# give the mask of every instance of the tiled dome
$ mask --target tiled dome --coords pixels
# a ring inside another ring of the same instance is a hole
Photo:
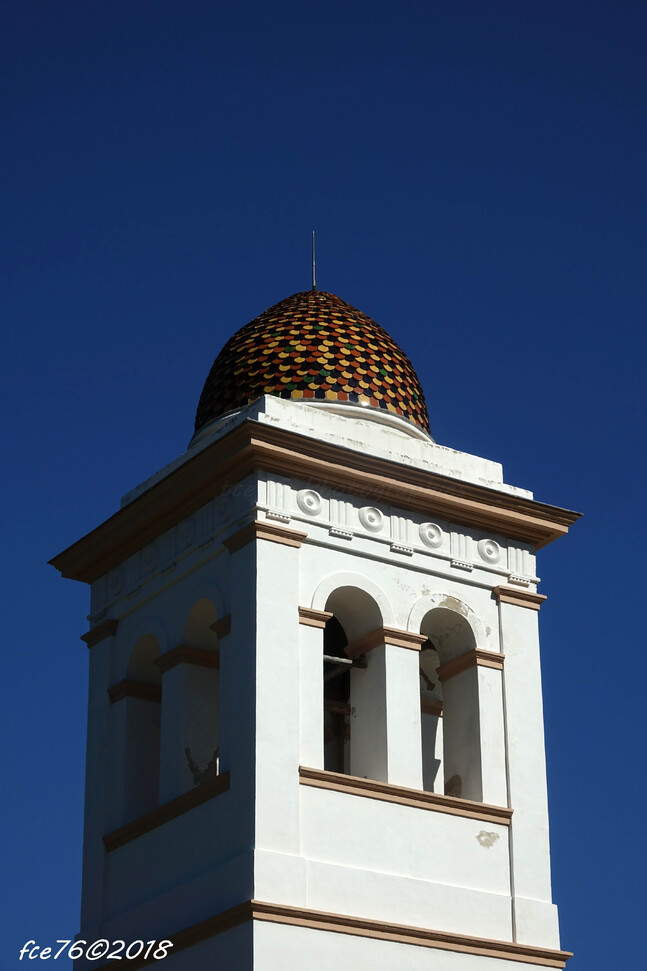
[[[213,420],[266,394],[301,400],[350,402],[388,411],[410,421],[429,433],[429,424],[424,395],[413,367],[401,349],[376,322],[335,295],[316,290],[298,292],[274,305],[236,332],[227,342],[214,362],[201,394],[195,421],[196,433]]]

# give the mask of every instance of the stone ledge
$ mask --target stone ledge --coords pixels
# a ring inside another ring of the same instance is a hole
[[[475,819],[480,821],[509,826],[514,811],[510,808],[481,803],[452,796],[443,795],[329,771],[299,766],[299,784],[308,786],[341,792],[407,806]]]
[[[182,814],[220,794],[230,789],[230,776],[228,771],[214,779],[187,792],[167,802],[138,818],[105,835],[103,841],[107,852],[111,852],[138,837],[162,825],[166,822]]]
[[[563,969],[572,953],[539,946],[482,938],[422,927],[398,924],[374,919],[327,912],[252,899],[177,932],[168,935],[173,944],[172,955],[250,921],[260,921],[404,944],[474,955],[547,968]],[[131,971],[155,962],[153,958],[128,961]],[[107,969],[108,962],[99,966]]]

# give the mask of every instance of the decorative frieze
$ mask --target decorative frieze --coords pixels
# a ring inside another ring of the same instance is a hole
[[[285,483],[269,479],[266,484],[266,498],[267,508],[266,517],[270,519],[286,523],[290,521],[290,517],[287,507],[287,501],[288,489]]]
[[[472,538],[468,534],[452,531],[450,540],[451,560],[451,566],[457,568],[468,571],[472,571],[473,567],[472,558]]]
[[[410,540],[410,533],[411,521],[406,517],[395,515],[391,515],[391,551],[409,556],[413,555],[413,547]]]
[[[328,534],[339,538],[352,539],[353,535],[352,524],[352,516],[353,508],[351,503],[345,500],[341,500],[334,498],[330,498],[330,520],[332,524]]]

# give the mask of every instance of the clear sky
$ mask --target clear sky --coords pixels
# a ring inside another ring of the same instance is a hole
[[[78,930],[86,705],[88,591],[47,567],[47,560],[116,510],[121,495],[185,449],[203,381],[225,338],[272,303],[309,286],[310,232],[318,230],[318,283],[377,319],[408,352],[426,390],[433,436],[442,444],[502,461],[507,482],[532,489],[538,499],[584,512],[569,536],[540,553],[542,650],[555,901],[560,907],[563,947],[576,951],[571,971],[644,968],[644,725],[646,672],[640,586],[645,536],[644,386],[645,348],[647,6],[625,0],[436,0],[219,3],[197,0],[0,0],[0,56],[3,189],[0,228],[3,456],[3,777],[1,971],[15,971],[19,946],[31,937],[44,945]]]

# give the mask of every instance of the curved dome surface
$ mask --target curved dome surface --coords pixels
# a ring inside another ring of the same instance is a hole
[[[298,292],[274,305],[236,332],[227,342],[214,362],[201,394],[195,421],[196,433],[210,422],[228,412],[240,408],[264,394],[299,400],[350,402],[384,410],[407,419],[429,433],[428,413],[422,389],[410,361],[384,329],[368,316],[332,294],[316,290]]]

